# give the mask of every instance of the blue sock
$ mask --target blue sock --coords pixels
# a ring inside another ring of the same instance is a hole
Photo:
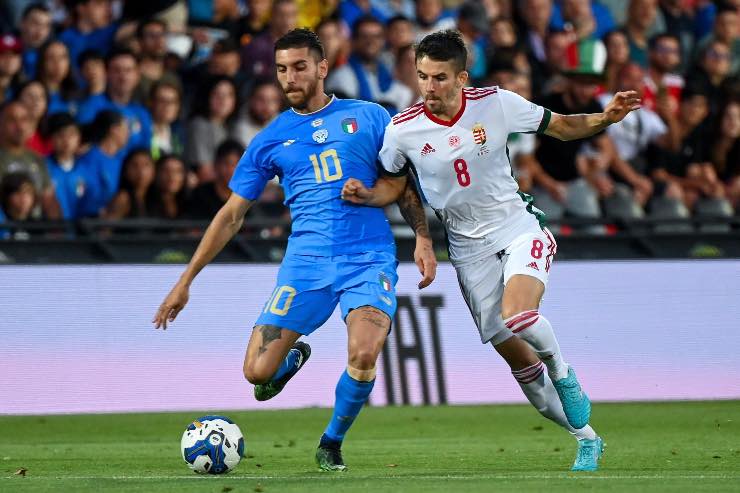
[[[345,370],[337,384],[335,394],[336,398],[333,416],[324,433],[325,437],[334,442],[341,442],[370,395],[374,385],[375,379],[369,382],[361,382],[354,379]]]
[[[299,353],[298,349],[291,349],[288,353],[285,359],[280,366],[276,372],[271,378],[270,381],[275,381],[294,369],[296,364]]]

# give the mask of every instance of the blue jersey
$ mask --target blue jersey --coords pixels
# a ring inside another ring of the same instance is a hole
[[[130,134],[127,149],[132,150],[138,148],[148,148],[151,146],[152,130],[152,121],[151,116],[147,109],[139,104],[132,102],[126,105],[120,105],[114,102],[105,94],[96,94],[88,98],[80,104],[77,115],[77,120],[82,124],[88,124],[92,122],[100,111],[107,110],[112,110],[120,112],[127,120]]]
[[[54,157],[50,156],[47,160],[47,166],[58,203],[61,207],[64,219],[75,219],[82,216],[83,201],[86,193],[89,193],[89,189],[96,179],[89,168],[77,160],[72,168],[68,170],[63,169]]]
[[[288,254],[327,256],[363,253],[373,251],[395,253],[395,247],[389,224],[381,208],[354,205],[341,199],[340,192],[348,177],[357,178],[370,188],[378,177],[377,157],[382,146],[385,128],[390,119],[387,111],[377,104],[357,100],[333,98],[323,109],[310,114],[300,114],[291,109],[282,113],[265,129],[256,136],[239,162],[230,183],[233,192],[248,200],[257,200],[268,181],[278,175],[285,192],[285,204],[290,208],[292,219],[292,231],[288,244]]]
[[[89,178],[84,199],[80,207],[80,216],[98,216],[102,208],[108,205],[119,188],[119,182],[125,150],[120,151],[115,156],[110,156],[103,152],[97,145],[93,145],[87,153],[80,157],[79,162],[76,167],[81,167]]]

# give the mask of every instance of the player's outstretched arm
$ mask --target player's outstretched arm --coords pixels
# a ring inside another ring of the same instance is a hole
[[[196,276],[224,247],[233,236],[240,230],[245,215],[253,202],[233,193],[229,199],[214,217],[201,240],[197,249],[185,270],[178,281],[160,306],[152,321],[155,325],[155,329],[161,328],[166,329],[168,322],[173,322],[179,313],[187,303],[189,298],[189,287]]]
[[[415,179],[406,180],[406,186],[397,201],[398,206],[402,215],[409,226],[414,230],[416,237],[416,245],[414,254],[415,262],[422,276],[422,280],[418,284],[419,289],[423,289],[432,283],[436,275],[437,261],[434,251],[428,223],[424,209],[417,189]]]
[[[629,113],[640,108],[640,99],[635,91],[617,92],[612,100],[607,105],[602,113],[567,115],[552,113],[550,121],[545,131],[546,135],[562,140],[573,140],[588,137],[601,131],[610,125],[619,122]]]
[[[341,192],[341,198],[352,203],[377,207],[383,207],[398,200],[406,188],[406,176],[395,177],[385,176],[381,176],[372,188],[368,189],[360,180],[353,178],[349,178],[345,183]]]

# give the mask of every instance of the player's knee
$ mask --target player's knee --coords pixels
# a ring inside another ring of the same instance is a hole
[[[368,370],[375,367],[377,356],[376,352],[369,348],[359,348],[350,350],[348,365],[361,370]]]
[[[247,363],[243,366],[243,373],[246,380],[255,385],[259,384],[263,384],[269,381],[272,375],[263,367]]]

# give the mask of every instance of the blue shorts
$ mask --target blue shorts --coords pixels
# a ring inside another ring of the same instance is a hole
[[[306,255],[290,255],[284,259],[279,271],[276,285],[254,325],[273,325],[307,335],[311,333],[325,323],[339,302],[343,320],[354,309],[364,306],[372,306],[384,312],[393,320],[397,305],[395,291],[397,280],[396,270],[398,263],[393,254],[384,252],[369,252],[362,254],[353,254],[325,257]]]

